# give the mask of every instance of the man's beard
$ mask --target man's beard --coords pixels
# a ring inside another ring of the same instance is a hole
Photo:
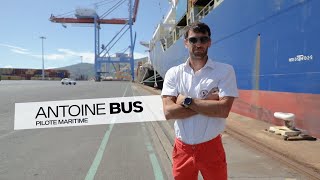
[[[203,50],[199,49],[199,52],[194,52],[198,50],[191,51],[190,54],[191,58],[197,60],[197,59],[201,60],[199,59],[204,59],[207,55],[207,53],[208,49]]]

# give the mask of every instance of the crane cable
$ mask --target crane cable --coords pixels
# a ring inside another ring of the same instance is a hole
[[[121,5],[127,0],[121,0],[117,3],[107,11],[101,15],[101,17],[102,19],[108,15]]]

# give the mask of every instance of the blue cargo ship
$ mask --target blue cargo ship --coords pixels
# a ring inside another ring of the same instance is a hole
[[[232,64],[235,69],[240,96],[235,102],[232,111],[236,113],[275,124],[284,124],[273,116],[274,112],[287,112],[294,113],[296,127],[305,130],[312,135],[320,138],[320,58],[320,34],[320,19],[320,0],[172,0],[170,10],[164,20],[158,26],[149,44],[151,61],[154,69],[163,77],[169,68],[184,62],[188,56],[187,50],[184,46],[184,32],[187,25],[195,21],[200,21],[209,25],[212,31],[212,45],[208,52],[210,57],[216,61]]]

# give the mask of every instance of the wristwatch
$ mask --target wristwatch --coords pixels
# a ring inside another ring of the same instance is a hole
[[[188,106],[191,105],[192,101],[192,98],[189,96],[185,98],[181,105],[186,108],[190,107]]]

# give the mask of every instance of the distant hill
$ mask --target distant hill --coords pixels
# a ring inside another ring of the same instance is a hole
[[[94,64],[88,63],[80,63],[76,64],[64,67],[56,68],[57,69],[61,69],[68,70],[70,73],[70,77],[74,79],[89,79],[94,78],[95,74],[94,73]],[[143,58],[137,59],[135,59],[135,63],[134,64],[136,70],[137,66],[137,65],[139,61],[143,61],[143,62],[147,61],[147,57]],[[120,67],[122,68],[126,66],[129,67],[129,64],[122,63]]]

